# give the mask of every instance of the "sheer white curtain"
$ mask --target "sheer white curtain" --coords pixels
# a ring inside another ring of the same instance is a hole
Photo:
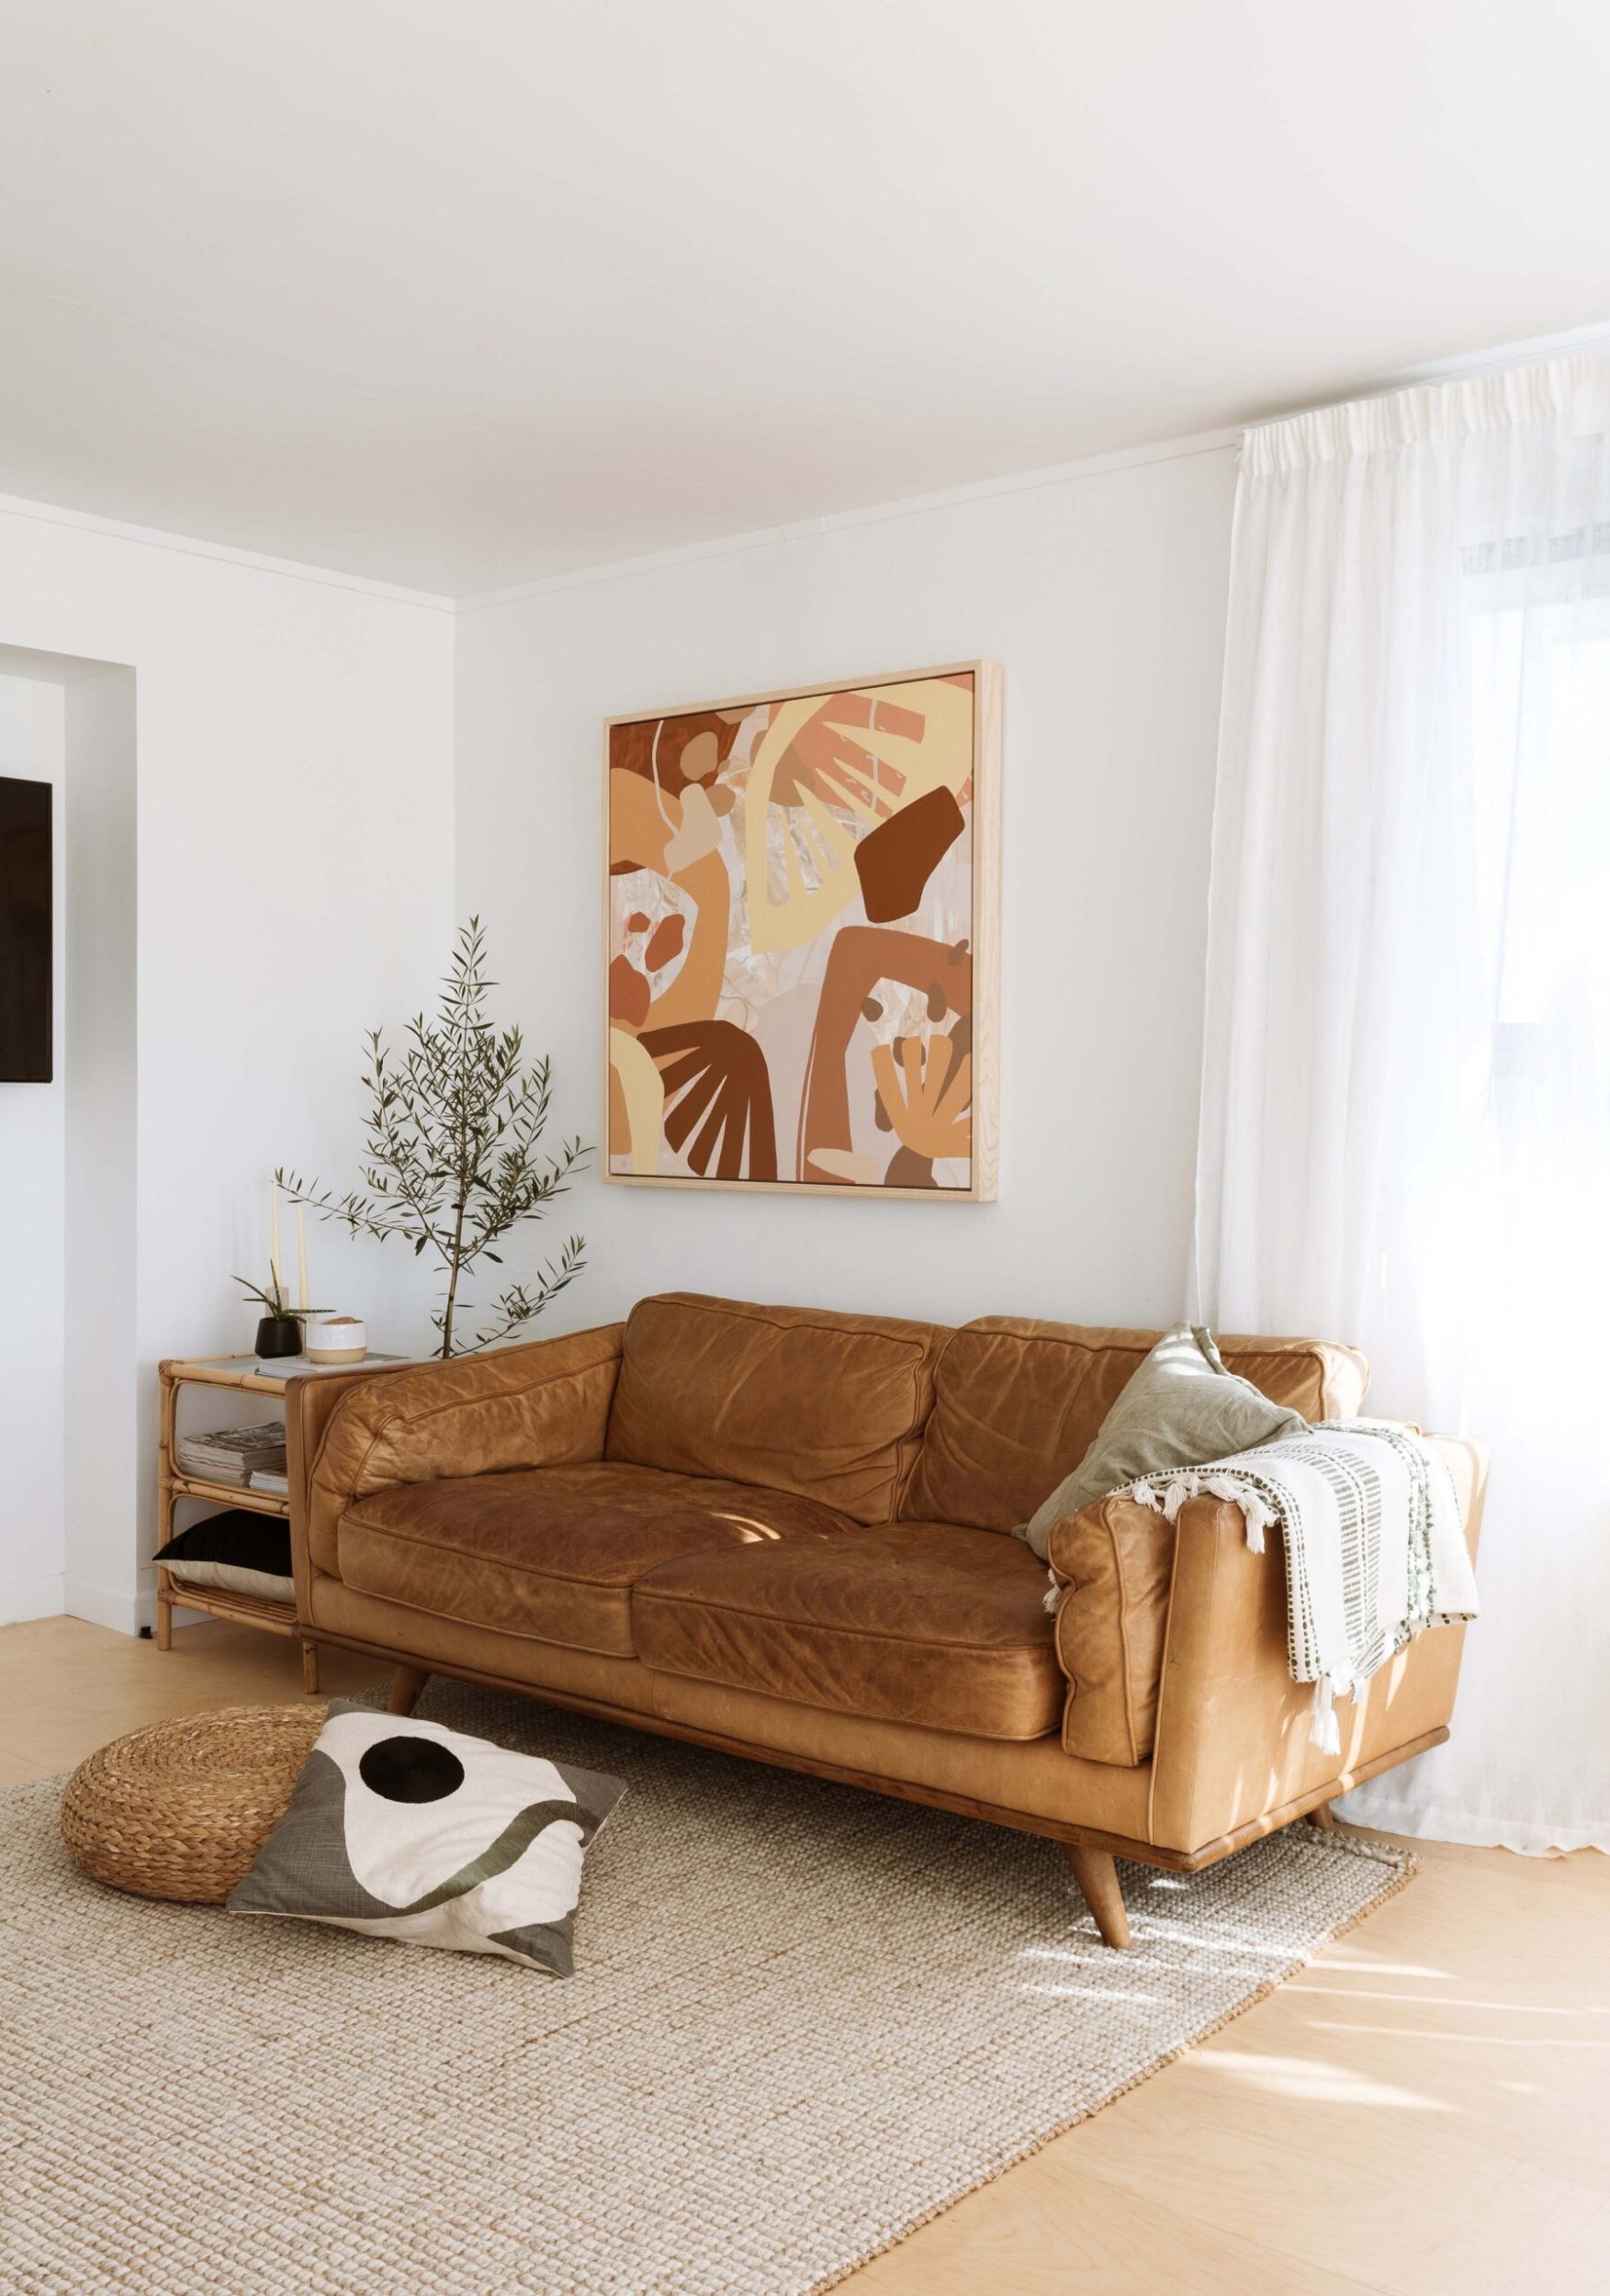
[[[1453,1741],[1351,1797],[1350,1815],[1414,1832],[1532,1851],[1610,1842],[1610,356],[1570,358],[1343,407],[1249,433],[1240,470],[1214,836],[1195,1269],[1198,1310],[1219,1328],[1332,1335],[1362,1344],[1375,1366],[1370,1409],[1487,1438],[1494,1463],[1480,1567],[1484,1615],[1469,1632]]]

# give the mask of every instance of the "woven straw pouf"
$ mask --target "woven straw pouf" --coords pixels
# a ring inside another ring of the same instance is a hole
[[[288,1803],[292,1788],[327,1716],[323,1702],[307,1704],[230,1708],[165,1720],[118,1739],[87,1758],[73,1773],[62,1795],[62,1828],[66,1847],[81,1868],[97,1881],[149,1898],[220,1904],[243,1877]]]

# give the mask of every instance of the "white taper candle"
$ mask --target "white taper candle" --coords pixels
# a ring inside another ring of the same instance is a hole
[[[271,1180],[271,1210],[269,1251],[271,1279],[271,1288],[278,1298],[283,1299],[280,1267],[280,1239],[278,1189],[277,1180]]]
[[[298,1292],[298,1310],[305,1315],[310,1304],[308,1273],[304,1210],[298,1203],[297,1210]]]

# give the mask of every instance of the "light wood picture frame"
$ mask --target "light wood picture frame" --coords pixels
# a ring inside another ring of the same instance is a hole
[[[1000,666],[975,660],[612,716],[603,726],[606,890],[603,1178],[613,1184],[963,1202],[994,1201],[997,1190]]]

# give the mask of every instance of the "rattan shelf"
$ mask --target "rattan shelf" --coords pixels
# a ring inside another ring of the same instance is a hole
[[[175,1535],[175,1506],[185,1498],[289,1520],[289,1497],[186,1474],[177,1465],[175,1433],[179,1390],[187,1385],[231,1389],[282,1398],[291,1379],[328,1374],[300,1356],[269,1363],[251,1356],[192,1359],[164,1359],[159,1363],[158,1543],[164,1546]],[[318,1691],[318,1647],[300,1637],[295,1605],[223,1589],[196,1586],[175,1580],[163,1565],[157,1565],[155,1638],[160,1650],[171,1649],[173,1607],[176,1605],[291,1638],[300,1645],[304,1690]],[[370,1356],[366,1362],[380,1368],[401,1359],[388,1356]]]
[[[284,1495],[206,1480],[176,1472],[170,1480],[175,1497],[187,1497],[235,1506],[274,1516],[288,1516],[288,1499]]]

